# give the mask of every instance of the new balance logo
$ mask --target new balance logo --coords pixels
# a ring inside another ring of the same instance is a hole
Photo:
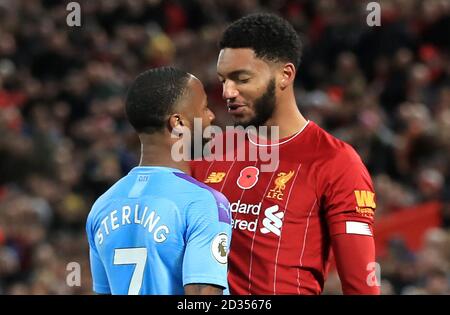
[[[207,183],[220,183],[222,181],[226,174],[225,172],[212,172],[204,182]]]
[[[274,205],[274,206],[267,208],[264,213],[266,217],[263,219],[262,223],[264,227],[260,229],[261,233],[266,234],[270,233],[271,232],[278,236],[280,236],[280,229],[282,225],[282,218],[284,217],[284,213],[282,211],[278,212],[279,208],[278,205]]]

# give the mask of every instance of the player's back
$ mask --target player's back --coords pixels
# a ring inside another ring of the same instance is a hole
[[[225,217],[228,213],[228,202],[222,195],[200,186],[195,180],[178,170],[162,167],[137,167],[114,185],[95,202],[88,217],[87,230],[91,254],[91,265],[94,283],[94,291],[101,293],[124,294],[184,294],[183,286],[188,283],[212,283],[226,287],[226,263],[214,261],[211,256],[211,244],[208,240],[208,233],[204,236],[202,241],[195,229],[201,229],[202,224],[212,226],[209,238],[214,238],[219,230],[228,234],[229,225]],[[186,254],[189,241],[194,249]],[[205,268],[203,273],[196,264]],[[214,278],[208,282],[208,276]],[[204,213],[199,212],[200,207]]]

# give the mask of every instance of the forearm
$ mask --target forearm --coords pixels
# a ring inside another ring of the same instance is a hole
[[[376,295],[380,294],[380,290],[375,268],[375,247],[373,237],[364,235],[346,234],[340,234],[332,237],[332,246],[336,262],[336,265],[342,285],[343,293],[347,295],[352,294],[359,294]]]
[[[220,287],[208,284],[187,284],[189,285],[184,286],[185,295],[222,295],[224,290]]]

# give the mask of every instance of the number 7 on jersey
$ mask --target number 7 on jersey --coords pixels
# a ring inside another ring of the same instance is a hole
[[[147,259],[147,248],[143,247],[138,248],[125,248],[115,249],[114,256],[114,265],[124,265],[135,264],[135,268],[129,286],[128,295],[138,295],[142,286],[144,272]]]

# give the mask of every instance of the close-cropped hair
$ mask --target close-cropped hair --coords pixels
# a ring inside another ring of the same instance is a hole
[[[186,92],[187,83],[190,77],[189,73],[183,71],[172,67],[161,67],[148,70],[138,75],[130,87],[127,94],[126,101],[126,114],[129,121],[138,133],[152,133],[163,130],[166,123],[167,116],[172,113],[177,103]]]
[[[291,62],[297,68],[300,63],[301,57],[302,43],[297,33],[289,22],[277,15],[264,13],[258,13],[245,16],[230,24],[224,32],[219,44],[219,49],[230,48],[249,48],[253,50],[258,58],[264,59],[275,62]]]

